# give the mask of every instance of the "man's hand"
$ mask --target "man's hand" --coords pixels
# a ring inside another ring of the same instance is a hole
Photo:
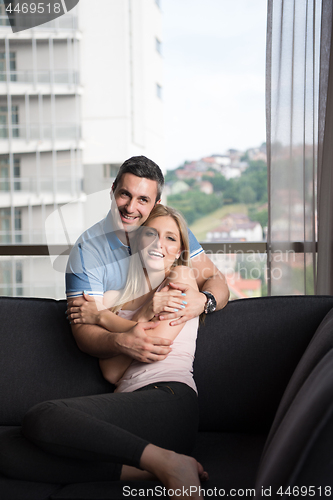
[[[171,326],[179,325],[193,318],[199,316],[203,312],[206,303],[206,299],[205,295],[196,290],[189,285],[185,285],[181,283],[170,283],[169,287],[172,287],[175,291],[179,291],[187,296],[182,296],[187,303],[184,308],[180,309],[179,312],[170,313],[166,314],[163,312],[158,316],[160,320],[168,320],[178,318],[174,321],[170,321]]]
[[[166,358],[171,351],[172,340],[149,336],[154,332],[146,332],[153,329],[160,323],[158,322],[143,322],[138,324],[125,333],[120,333],[116,335],[116,343],[120,352],[128,356],[141,362],[150,363],[157,361],[160,361]]]

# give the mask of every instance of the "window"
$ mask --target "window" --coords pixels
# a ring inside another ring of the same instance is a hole
[[[5,5],[3,0],[0,0],[0,26],[10,26],[10,23],[9,18],[10,18],[12,22],[12,25],[15,25],[15,18],[13,14],[8,16],[7,12],[6,11],[6,5]]]
[[[155,41],[156,49],[159,54],[162,54],[162,43],[156,36]]]
[[[0,191],[4,191],[6,192],[10,191],[10,172],[9,157],[5,158],[0,158]],[[20,179],[21,175],[20,163],[20,159],[14,159],[14,179]],[[14,191],[21,191],[21,184],[20,180],[15,180],[14,185]]]
[[[117,175],[121,164],[104,164],[103,166],[103,170],[104,178],[115,178]]]
[[[15,159],[14,162],[14,179],[20,179],[21,175],[19,160]],[[21,189],[21,184],[20,180],[18,180],[14,182],[14,191],[20,191]]]
[[[11,208],[0,208],[0,243],[7,244],[12,243],[11,232]],[[18,208],[14,208],[14,243],[22,243],[22,233],[21,235],[22,227],[22,219],[21,221],[22,214],[22,210]]]
[[[0,3],[0,26],[8,26],[10,25],[9,20],[7,16],[5,8],[6,8],[4,4],[3,5],[3,0],[1,0]]]
[[[23,265],[21,261],[16,261],[15,264],[15,269],[16,289],[16,295],[18,296],[22,296],[23,294],[23,287],[21,286],[17,286],[17,284],[21,284],[22,286],[23,280]]]
[[[10,261],[0,261],[0,291],[1,295],[8,296],[12,295],[11,284],[12,280],[11,263]]]
[[[15,258],[9,259],[0,259],[0,295],[5,296],[23,296],[23,289],[22,285],[23,281],[23,263]],[[15,281],[13,284],[13,278],[14,277]]]
[[[0,139],[7,138],[9,137],[8,128],[8,106],[0,106]],[[12,137],[15,138],[19,137],[19,111],[17,105],[12,105],[11,115]]]
[[[10,190],[9,175],[9,168],[8,161],[6,162],[5,160],[1,160],[0,163],[0,191],[4,191],[7,192]]]
[[[10,225],[11,217],[11,212],[10,208],[1,208],[0,211],[0,242],[6,244],[11,243],[11,233],[10,229],[11,223]]]
[[[158,84],[156,84],[156,94],[158,98],[162,99],[162,86]]]
[[[10,80],[12,81],[16,81],[16,53],[14,52],[10,52],[9,68],[10,70]],[[6,53],[4,52],[0,52],[0,81],[6,81]]]

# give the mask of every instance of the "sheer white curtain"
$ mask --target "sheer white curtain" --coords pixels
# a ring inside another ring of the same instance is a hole
[[[319,116],[318,173],[318,260],[317,293],[333,295],[333,50],[332,41],[333,1],[324,0],[322,8],[321,64],[320,69]]]
[[[323,264],[322,251],[328,255],[329,244],[332,256],[332,238],[327,238],[327,225],[329,223],[332,237],[332,189],[332,172],[333,128],[332,113],[326,112],[330,103],[332,89],[329,78],[332,17],[332,0],[268,0],[267,59],[267,134],[269,193],[269,232],[268,237],[269,257],[269,291],[272,295],[283,294],[314,294],[317,287],[318,293],[332,293],[322,287],[322,270],[328,267],[327,258]],[[317,193],[319,201],[318,287],[317,282],[317,259],[316,244],[318,236]],[[326,207],[330,198],[329,214]]]

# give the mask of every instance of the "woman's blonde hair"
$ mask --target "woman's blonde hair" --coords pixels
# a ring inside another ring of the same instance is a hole
[[[125,303],[138,297],[141,291],[142,275],[142,264],[140,256],[139,247],[142,232],[139,228],[130,235],[132,256],[131,255],[127,278],[125,286],[117,300],[118,304],[111,308],[110,310],[115,313],[119,311]],[[176,223],[180,233],[181,249],[179,258],[174,261],[174,266],[181,265],[191,267],[189,240],[187,225],[182,215],[176,210],[170,207],[160,204],[156,204],[145,222],[141,227],[148,225],[153,220],[159,217],[164,217],[168,216],[173,218]]]

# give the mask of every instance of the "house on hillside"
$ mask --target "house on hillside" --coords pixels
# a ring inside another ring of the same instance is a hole
[[[226,276],[227,282],[230,292],[231,300],[238,299],[254,297],[261,297],[261,288],[262,284],[260,279],[242,279],[239,273],[234,273],[234,274]]]
[[[226,241],[233,242],[242,241],[263,241],[263,230],[261,224],[258,222],[251,221],[246,214],[235,213],[231,213],[222,218],[220,224],[215,228],[206,233],[206,240],[211,242]]]
[[[206,194],[212,194],[214,190],[213,187],[212,183],[208,181],[203,181],[199,182],[199,187],[200,191]]]

